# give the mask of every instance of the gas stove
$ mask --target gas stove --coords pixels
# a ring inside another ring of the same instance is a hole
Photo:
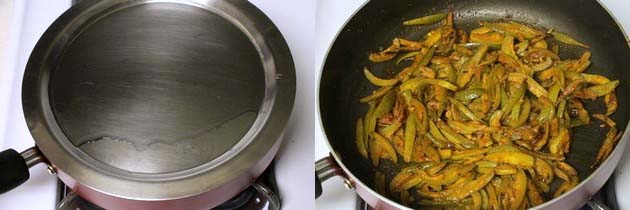
[[[338,32],[351,17],[367,0],[348,0],[344,1],[324,0],[319,0],[317,7],[316,22],[315,67],[320,73],[327,51],[332,44]],[[612,177],[598,193],[593,197],[612,209],[630,209],[630,200],[625,199],[630,192],[630,152],[626,152],[622,158],[617,168]],[[338,177],[334,177],[323,183],[323,195],[316,200],[316,209],[344,209],[355,210],[372,209],[352,191],[345,188],[342,179]],[[630,1],[602,0],[600,2],[607,7],[626,31],[627,34],[630,33]],[[329,151],[321,125],[319,122],[316,126],[315,141],[315,158],[316,160],[329,155]],[[626,147],[626,151],[630,151],[630,144]],[[582,208],[589,209],[587,206]]]

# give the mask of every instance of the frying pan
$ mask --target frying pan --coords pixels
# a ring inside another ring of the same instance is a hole
[[[117,0],[95,1],[84,0],[70,8],[47,29],[33,50],[24,73],[22,92],[22,102],[25,119],[37,146],[20,153],[10,149],[0,153],[0,194],[10,190],[28,179],[28,167],[42,162],[79,196],[106,209],[209,209],[231,198],[252,184],[274,158],[292,108],[295,92],[295,72],[289,50],[279,31],[265,15],[249,2],[242,0]]]
[[[369,205],[378,209],[401,209],[408,208],[380,194],[373,190],[375,168],[359,154],[354,145],[354,121],[368,110],[366,105],[359,103],[359,99],[370,94],[375,88],[363,77],[362,68],[367,65],[377,75],[387,75],[386,70],[397,72],[401,69],[392,64],[378,65],[369,64],[368,54],[390,44],[393,38],[401,37],[413,40],[419,39],[435,26],[411,27],[403,26],[401,21],[438,12],[447,12],[447,1],[433,0],[418,1],[414,0],[387,1],[373,0],[363,5],[339,32],[326,57],[320,77],[319,90],[319,111],[321,122],[332,156],[316,162],[316,172],[317,192],[321,193],[319,182],[335,175],[343,176],[346,186],[354,189]],[[529,0],[461,0],[452,2],[455,18],[455,26],[469,31],[478,26],[478,21],[486,20],[495,21],[514,21],[523,22],[537,27],[552,28],[569,34],[591,46],[589,50],[593,53],[592,64],[587,71],[622,81],[617,90],[619,97],[619,109],[611,118],[616,121],[619,128],[626,128],[629,117],[628,83],[630,75],[624,71],[630,68],[630,49],[623,31],[614,19],[599,2],[591,0],[565,0],[551,1]],[[537,207],[544,209],[575,209],[583,205],[596,192],[600,189],[616,167],[630,134],[626,132],[606,161],[595,170],[588,169],[595,157],[607,129],[598,127],[597,123],[591,125],[572,129],[572,144],[566,160],[578,170],[581,183],[570,191]],[[582,53],[583,49],[565,46],[560,48],[560,56],[576,58]],[[603,109],[601,101],[585,104],[592,113],[600,113]],[[393,174],[386,174],[390,179]]]

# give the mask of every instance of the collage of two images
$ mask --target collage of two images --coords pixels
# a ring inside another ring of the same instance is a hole
[[[630,204],[624,195],[630,193],[630,156],[628,152],[629,91],[630,45],[630,2],[611,0],[550,1],[530,0],[343,0],[0,0],[0,210],[77,210],[246,209],[287,210],[506,209],[630,209]]]

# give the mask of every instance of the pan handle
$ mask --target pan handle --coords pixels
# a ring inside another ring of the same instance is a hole
[[[0,174],[0,194],[4,193],[11,190],[25,182],[30,176],[29,172],[29,168],[39,163],[43,162],[43,157],[39,151],[37,147],[32,147],[20,153],[13,149],[8,149],[0,152],[0,171],[3,171]]]
[[[609,210],[611,209],[607,206],[601,201],[597,199],[594,199],[587,201],[586,206],[590,207],[593,210]]]
[[[344,180],[344,185],[349,189],[353,189],[354,185],[347,177],[343,170],[337,163],[332,156],[328,156],[318,160],[315,164],[315,196],[316,198],[320,197],[322,193],[322,182],[323,182],[334,176],[341,176]]]

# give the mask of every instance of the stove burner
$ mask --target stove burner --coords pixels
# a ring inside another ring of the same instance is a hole
[[[256,195],[255,189],[254,189],[250,187],[241,193],[230,200],[224,203],[219,206],[212,209],[213,210],[230,210],[245,206],[248,202],[252,200],[252,197]]]
[[[218,206],[210,210],[224,210],[247,209],[255,210],[260,209],[279,210],[281,205],[276,183],[273,161],[263,174],[248,188],[233,198]],[[59,180],[58,185],[59,186],[57,210],[105,210],[83,199],[66,186]]]
[[[213,210],[223,210],[246,209],[262,209],[268,204],[270,210],[280,210],[280,201],[276,183],[275,174],[273,168],[273,162],[263,174],[259,177],[257,181],[244,191],[228,201],[212,209]]]

